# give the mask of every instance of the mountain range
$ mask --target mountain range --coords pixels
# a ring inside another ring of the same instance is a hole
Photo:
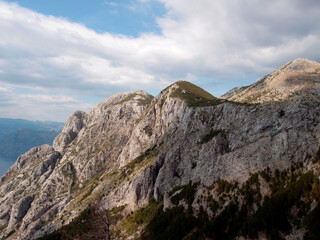
[[[55,139],[52,146],[44,145],[33,148],[19,157],[15,163],[0,180],[0,239],[7,239],[304,239],[320,239],[320,188],[319,175],[320,149],[320,64],[307,59],[297,59],[286,64],[250,86],[236,88],[218,99],[194,84],[184,81],[179,81],[167,87],[155,97],[141,90],[116,94],[101,102],[88,113],[77,111],[70,116],[62,131]]]
[[[20,155],[24,153],[31,148],[37,146],[44,144],[48,144],[52,145],[54,139],[61,131],[65,123],[57,122],[51,122],[31,121],[22,119],[0,118],[0,156],[10,158],[16,158]]]
[[[22,119],[0,118],[0,176],[2,176],[14,162],[17,158],[20,155],[32,148],[40,145],[47,144],[52,145],[54,139],[61,131],[65,123],[55,122],[51,122],[31,121]]]

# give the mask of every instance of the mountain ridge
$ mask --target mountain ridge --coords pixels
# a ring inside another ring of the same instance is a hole
[[[303,58],[299,58],[287,63],[268,75],[258,80],[253,84],[238,91],[226,93],[227,95],[221,97],[233,101],[251,103],[260,103],[276,101],[284,101],[291,98],[296,98],[301,100],[301,96],[296,96],[302,93],[306,93],[304,98],[311,98],[306,101],[318,101],[319,97],[317,94],[319,92],[320,84],[320,63]],[[317,95],[314,97],[311,95]]]
[[[81,230],[84,214],[91,209],[96,209],[91,213],[99,215],[102,210],[110,213],[110,233],[114,239],[138,239],[145,234],[153,235],[156,217],[160,219],[173,211],[196,224],[195,216],[199,216],[200,212],[212,220],[221,218],[221,214],[237,200],[239,206],[246,206],[251,200],[246,198],[246,191],[252,191],[253,199],[250,208],[258,210],[263,196],[273,197],[273,192],[262,176],[266,174],[281,187],[277,172],[290,170],[291,175],[299,171],[303,174],[318,167],[317,157],[320,140],[320,103],[316,101],[311,104],[303,105],[291,99],[284,101],[267,102],[259,104],[244,104],[226,100],[220,100],[193,84],[183,81],[178,81],[165,89],[154,98],[142,90],[117,94],[101,102],[88,113],[77,111],[70,116],[63,130],[56,138],[52,147],[46,145],[34,148],[19,157],[16,163],[0,180],[0,239],[18,239],[22,237],[35,239],[51,233],[61,237],[66,234],[77,239],[84,239],[86,233]],[[237,230],[236,237],[253,235],[246,230]],[[198,234],[191,224],[191,229],[182,234]],[[192,216],[185,216],[182,209],[192,212]],[[143,217],[144,211],[151,215],[148,219]],[[209,238],[214,233],[203,230]],[[69,229],[73,226],[78,226],[75,233]],[[288,173],[288,179],[284,177],[282,181],[291,181]],[[255,212],[247,212],[248,216],[254,216]],[[311,213],[313,208],[309,208],[305,214]],[[90,225],[91,233],[97,230]],[[225,190],[225,198],[219,195]]]

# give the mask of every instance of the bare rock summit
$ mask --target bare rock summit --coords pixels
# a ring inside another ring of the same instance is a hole
[[[320,63],[303,58],[299,58],[282,66],[278,69],[266,76],[260,79],[255,83],[247,87],[240,89],[242,91],[235,91],[221,97],[232,101],[250,103],[254,104],[257,103],[286,101],[290,99],[300,101],[310,102],[315,101],[319,101],[320,77]]]

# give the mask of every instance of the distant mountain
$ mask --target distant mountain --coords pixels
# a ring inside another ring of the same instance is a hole
[[[60,132],[65,124],[61,122],[43,121],[32,121],[21,119],[1,118],[0,119],[0,139],[1,139],[18,130],[23,129],[29,129],[35,131],[44,131],[48,132],[53,131]]]
[[[28,129],[20,129],[12,133],[5,137],[0,140],[0,156],[4,156],[10,158],[16,158],[27,151],[31,148],[45,144],[52,145],[54,138],[60,133],[56,131],[36,131]]]
[[[53,140],[58,133],[63,129],[64,123],[47,121],[48,122],[36,121],[32,121],[21,119],[0,118],[0,157],[12,158],[16,158],[20,155],[28,150],[33,147],[41,145],[46,144],[52,145]]]

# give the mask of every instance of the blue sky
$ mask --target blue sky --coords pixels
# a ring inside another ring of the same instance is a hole
[[[7,1],[10,2],[17,3],[21,6],[25,7],[46,15],[52,15],[58,17],[64,17],[70,21],[84,24],[87,27],[93,29],[99,33],[107,32],[117,34],[123,34],[128,36],[137,37],[142,33],[149,32],[161,33],[161,30],[156,22],[156,18],[162,16],[166,13],[166,10],[162,3],[155,1],[150,1],[146,2],[121,0],[120,1],[92,0],[91,1],[87,0],[57,0],[53,1],[33,0],[21,0],[19,1]]]
[[[25,0],[8,1],[0,0],[0,117],[21,118],[35,120],[50,120],[65,121],[72,112],[78,109],[88,112],[98,102],[118,92],[142,89],[155,95],[168,85],[181,79],[190,81],[202,87],[214,95],[219,96],[233,87],[248,85],[289,61],[302,56],[319,62],[320,42],[320,2],[316,0],[301,1],[297,0],[227,0],[223,1],[201,0],[171,0],[75,1],[67,0],[63,1]]]

